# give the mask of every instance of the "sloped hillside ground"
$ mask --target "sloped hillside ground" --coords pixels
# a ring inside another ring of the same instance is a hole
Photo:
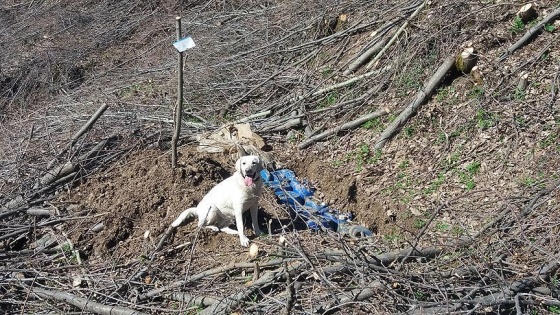
[[[5,313],[203,314],[389,314],[539,314],[560,313],[559,286],[560,254],[558,200],[560,153],[560,64],[559,23],[554,17],[542,25],[538,23],[560,9],[556,1],[533,1],[537,16],[524,22],[515,15],[525,2],[477,1],[193,1],[4,1],[0,6],[0,148],[1,259],[0,302]],[[262,198],[260,227],[269,235],[251,238],[261,251],[252,259],[234,236],[197,229],[194,221],[180,228],[158,246],[171,221],[185,208],[196,204],[213,185],[231,174],[234,159],[230,153],[208,153],[197,150],[196,136],[211,133],[224,124],[248,117],[252,129],[267,140],[267,151],[277,163],[312,181],[322,199],[335,208],[355,213],[356,221],[374,232],[371,238],[355,239],[331,231],[313,232],[294,221],[268,190]],[[177,53],[173,48],[176,15],[182,15],[183,33],[192,35],[197,45],[185,57],[185,109],[178,168],[171,170],[169,149],[176,92]],[[432,94],[425,87],[448,56],[455,56],[468,47],[474,47],[478,66],[471,74],[449,71]],[[400,118],[401,111],[418,97],[420,90],[430,95],[389,141],[380,147],[380,134]],[[370,113],[380,113],[317,142],[308,139]],[[84,135],[75,136],[88,119],[105,105],[109,106]],[[538,32],[516,50],[509,48],[533,28]],[[371,48],[373,52],[356,67],[356,60]],[[279,235],[286,238],[286,246],[278,247]]]

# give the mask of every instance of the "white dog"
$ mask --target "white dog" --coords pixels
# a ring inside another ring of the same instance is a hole
[[[209,191],[195,208],[190,208],[182,212],[176,220],[171,225],[176,228],[183,223],[185,219],[196,216],[198,217],[198,227],[204,226],[216,231],[221,231],[231,234],[238,234],[239,236],[241,245],[245,247],[249,246],[249,239],[245,236],[242,215],[245,211],[250,210],[251,217],[254,231],[257,236],[261,234],[257,219],[258,202],[261,195],[263,182],[260,176],[260,172],[263,168],[259,156],[244,156],[236,161],[236,171],[233,175],[219,183]],[[231,223],[235,220],[237,231],[230,228]]]

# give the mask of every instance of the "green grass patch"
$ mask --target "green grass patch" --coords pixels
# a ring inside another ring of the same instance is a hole
[[[451,228],[452,227],[448,224],[444,222],[437,222],[435,226],[436,230],[440,231],[441,232],[446,232],[450,230]]]
[[[436,100],[442,102],[446,100],[449,100],[452,96],[452,100],[456,100],[456,98],[454,95],[456,91],[454,87],[446,87],[444,88],[440,88],[437,92],[436,96]]]
[[[443,172],[439,173],[437,178],[430,183],[427,187],[423,189],[423,194],[427,196],[428,196],[436,192],[441,186],[445,181],[445,174],[446,173]]]
[[[382,152],[381,150],[377,150],[372,154],[368,144],[361,144],[356,151],[351,153],[351,155],[354,159],[356,164],[356,171],[358,172],[362,171],[365,165],[373,164],[381,158]]]
[[[556,29],[557,28],[553,25],[546,23],[548,24],[545,24],[543,28],[544,28],[544,30],[551,33],[555,31]]]
[[[521,101],[525,99],[526,95],[526,93],[524,89],[520,89],[518,86],[514,91],[512,97],[513,100]]]
[[[525,24],[519,16],[516,16],[513,21],[511,26],[510,31],[511,33],[516,34],[523,32],[525,28]]]
[[[333,74],[334,70],[331,68],[323,68],[321,72],[322,76],[326,78],[327,77],[328,77]]]
[[[385,235],[384,234],[384,239],[389,242],[396,243],[400,242],[403,238],[403,236],[397,232],[394,231],[389,234]]]
[[[406,72],[400,74],[397,79],[397,83],[401,88],[403,92],[400,96],[404,96],[410,91],[415,91],[422,87],[423,67],[419,64],[415,64],[405,70]]]
[[[471,99],[479,99],[483,96],[485,91],[483,90],[485,89],[480,86],[474,86],[474,87],[470,89],[467,93],[467,97]]]
[[[485,130],[490,128],[493,127],[498,119],[496,114],[482,109],[478,109],[475,115],[476,124],[480,129]]]
[[[399,165],[398,168],[401,169],[405,169],[409,167],[410,165],[410,161],[407,159],[403,160]]]
[[[362,128],[370,130],[373,129],[373,130],[382,131],[383,129],[383,124],[382,124],[380,119],[379,118],[376,118],[369,120],[363,124],[362,123]]]
[[[471,163],[466,166],[464,171],[458,171],[458,175],[460,182],[464,185],[466,190],[471,190],[475,188],[476,184],[474,180],[474,176],[478,174],[480,169],[481,165],[480,163],[475,161]]]
[[[415,129],[412,127],[406,127],[403,129],[405,136],[406,134],[406,137],[410,138],[414,135]]]
[[[427,223],[426,221],[422,219],[416,218],[415,220],[414,218],[413,224],[412,222],[413,227],[419,230],[423,228]]]
[[[329,107],[334,105],[337,101],[339,96],[338,97],[338,93],[334,92],[329,92],[325,97],[319,104],[318,107],[319,109]]]
[[[558,134],[554,132],[550,134],[547,137],[542,140],[539,141],[539,146],[542,148],[548,148],[552,146],[556,146],[556,150],[559,151],[560,151],[560,144],[558,141]]]

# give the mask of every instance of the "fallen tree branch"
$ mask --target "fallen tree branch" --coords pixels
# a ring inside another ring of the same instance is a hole
[[[285,292],[287,296],[286,305],[284,309],[282,314],[289,315],[292,313],[292,309],[295,303],[296,294],[295,290],[294,285],[290,276],[289,270],[288,267],[287,262],[284,262],[284,267],[286,282],[286,287]]]
[[[241,118],[233,122],[234,124],[238,124],[248,122],[254,119],[258,118],[265,117],[271,114],[273,112],[270,110],[265,110],[265,111],[254,114],[243,118]]]
[[[213,304],[202,312],[200,313],[201,315],[208,314],[227,314],[233,310],[238,305],[256,291],[260,289],[264,286],[271,285],[278,277],[282,277],[288,270],[284,270],[284,268],[281,268],[274,271],[270,271],[266,273],[260,278],[254,282],[251,286],[237,293],[218,302]],[[293,271],[297,269],[305,263],[299,262],[289,268]]]
[[[374,70],[352,78],[342,82],[326,87],[310,94],[309,96],[313,97],[327,93],[336,89],[350,85],[354,83],[363,79],[367,78],[385,71],[391,70],[392,67],[389,65],[382,69]],[[302,95],[292,101],[301,100],[308,96],[306,95]]]
[[[513,296],[521,292],[527,292],[531,290],[536,287],[543,282],[549,282],[551,275],[554,275],[560,268],[560,261],[553,260],[539,270],[537,276],[529,277],[514,281],[505,292],[508,296]]]
[[[376,36],[375,40],[377,41],[374,45],[358,56],[352,61],[348,67],[343,73],[343,75],[349,75],[356,71],[359,67],[365,63],[371,56],[377,52],[386,44],[387,40],[386,35],[393,27],[397,22],[397,20],[392,20],[394,21],[387,22],[376,31]]]
[[[215,297],[203,296],[197,296],[193,295],[183,292],[173,292],[166,296],[167,298],[190,305],[198,305],[203,307],[207,307],[220,301]]]
[[[107,104],[103,104],[78,131],[72,137],[69,144],[52,160],[48,163],[47,169],[50,169],[57,159],[70,149],[73,145],[74,146],[78,139],[84,135],[103,114],[109,106]]]
[[[545,25],[550,23],[556,19],[560,16],[560,6],[554,10],[554,11],[550,13],[534,26],[529,29],[518,41],[509,47],[507,49],[502,55],[494,61],[501,62],[504,60],[515,51],[520,48],[526,44],[536,35],[542,32],[542,29]]]
[[[366,69],[368,69],[372,68],[375,64],[383,55],[387,50],[396,40],[408,25],[410,20],[414,19],[424,7],[427,3],[429,1],[424,1],[411,15],[396,32],[391,39],[371,61],[367,64]]]
[[[191,276],[183,281],[179,281],[175,282],[163,287],[149,291],[145,294],[139,296],[138,299],[139,301],[154,297],[158,295],[167,290],[181,286],[187,283],[199,280],[209,276],[226,272],[235,269],[254,269],[255,263],[242,262],[244,263],[234,263],[224,266],[213,268]],[[262,262],[258,264],[261,268],[266,267],[276,266],[281,264],[285,261],[288,262],[296,259],[277,259],[266,262]]]
[[[343,305],[363,301],[369,299],[379,292],[388,289],[379,281],[374,281],[366,287],[343,292],[344,293],[337,294],[338,303],[331,305],[327,307],[323,307],[324,311],[323,314],[330,314],[337,311],[341,309]]]
[[[67,217],[55,219],[39,223],[34,225],[30,225],[16,230],[10,233],[0,235],[0,241],[22,234],[28,231],[33,228],[34,229],[41,227],[49,226],[54,225],[68,221],[75,220],[86,219],[90,219],[109,214],[106,211],[105,213],[101,213],[90,216],[85,216]]]
[[[103,315],[142,315],[147,313],[145,313],[124,307],[106,305],[96,302],[95,302],[88,298],[77,297],[77,296],[61,291],[49,290],[34,287],[36,288],[30,288],[31,292],[39,297],[54,300],[61,301],[79,308],[85,311]]]
[[[60,178],[64,177],[75,171],[77,167],[77,163],[67,162],[66,163],[57,167],[52,170],[48,171],[47,172],[39,181],[39,185],[42,186],[46,186]],[[34,187],[38,189],[39,186]]]
[[[301,125],[302,123],[302,119],[298,117],[297,118],[293,118],[282,124],[264,128],[263,127],[262,132],[276,132],[290,129]]]
[[[331,128],[317,135],[311,137],[307,139],[298,145],[298,149],[303,149],[318,141],[322,140],[341,131],[349,129],[355,128],[372,119],[377,118],[384,115],[389,113],[388,109],[383,108],[372,113],[367,114],[360,117],[352,121],[336,127]]]
[[[403,261],[405,262],[418,257],[427,258],[433,258],[447,252],[447,247],[463,247],[468,246],[473,243],[474,239],[468,237],[464,237],[454,242],[450,243],[439,246],[433,246],[422,248],[417,248],[409,247],[405,249],[399,251],[393,252],[388,252],[380,255],[374,256],[374,265],[386,266],[390,266],[393,262]]]
[[[161,248],[165,242],[173,233],[176,229],[177,228],[170,225],[166,231],[161,238],[157,245],[149,256],[150,259],[152,260],[155,255]]]
[[[375,151],[382,149],[386,142],[393,137],[419,108],[424,104],[427,99],[435,90],[439,85],[442,80],[452,68],[455,63],[455,56],[453,55],[447,57],[434,74],[425,85],[424,88],[417,93],[414,99],[399,115],[381,134],[378,138],[374,146]]]

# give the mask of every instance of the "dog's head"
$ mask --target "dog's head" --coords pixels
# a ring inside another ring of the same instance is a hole
[[[252,155],[248,156],[244,156],[238,159],[236,163],[236,171],[240,173],[244,180],[245,186],[251,186],[260,176],[260,171],[263,169],[261,159],[257,156]]]

